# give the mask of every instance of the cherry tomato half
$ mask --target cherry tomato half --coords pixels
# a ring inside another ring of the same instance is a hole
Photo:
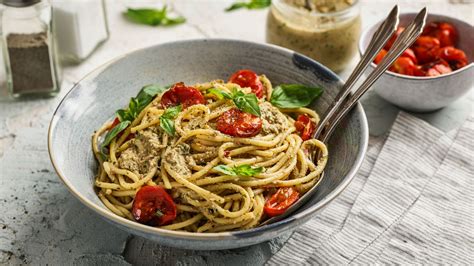
[[[204,97],[200,91],[193,87],[187,86],[182,82],[178,82],[174,86],[164,93],[161,99],[161,104],[163,108],[165,108],[182,104],[184,109],[190,106],[197,104],[204,104],[205,102]]]
[[[383,59],[386,55],[387,54],[387,50],[383,49],[377,54],[378,55],[374,58],[374,62],[375,64],[379,64]]]
[[[440,48],[437,52],[437,56],[441,59],[442,59],[448,62],[452,69],[456,70],[465,66],[468,64],[468,60],[466,55],[463,50],[457,49],[451,46],[447,46],[447,47]]]
[[[264,206],[264,210],[267,215],[271,217],[280,215],[284,213],[287,209],[299,199],[299,192],[295,189],[291,187],[283,187],[278,189],[278,191],[269,198],[266,202]]]
[[[262,125],[262,120],[257,116],[242,111],[236,108],[233,108],[223,113],[217,120],[217,130],[225,134],[236,137],[252,137],[256,135],[261,131]]]
[[[398,27],[396,31],[390,38],[387,42],[384,47],[384,49],[388,51],[391,48],[395,41],[398,37],[404,30],[406,28],[402,27]]]
[[[176,218],[177,210],[175,203],[169,194],[160,186],[143,186],[137,193],[134,200],[132,208],[132,214],[135,220],[140,223],[155,226],[159,226],[169,224]]]
[[[436,59],[436,54],[439,48],[440,48],[440,44],[439,40],[433,37],[427,36],[422,36],[417,39],[412,47],[412,48],[415,53],[416,57],[418,60],[418,62],[422,64],[430,62]]]
[[[305,114],[302,114],[297,117],[297,119],[294,124],[299,135],[300,135],[303,140],[307,140],[311,138],[312,138],[314,132],[316,127],[316,125],[310,118],[310,117]]]
[[[423,35],[425,35],[437,38],[440,42],[440,46],[442,47],[449,46],[455,46],[458,40],[458,33],[455,27],[449,23],[445,22],[432,22],[426,26],[422,34]]]
[[[417,68],[413,61],[409,58],[407,57],[399,57],[392,65],[389,70],[400,74],[411,75],[415,75],[416,68]]]
[[[240,70],[236,72],[230,77],[229,82],[235,83],[239,85],[241,87],[250,87],[252,91],[258,98],[262,98],[264,95],[264,89],[263,85],[258,77],[258,75],[254,72],[250,70]]]

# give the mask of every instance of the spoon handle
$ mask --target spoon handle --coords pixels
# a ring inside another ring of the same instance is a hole
[[[340,109],[336,110],[335,114],[330,124],[320,137],[320,140],[326,143],[337,125],[353,107],[364,93],[370,88],[403,52],[413,44],[422,32],[425,25],[427,13],[426,8],[423,8],[417,15],[413,21],[406,28],[395,41],[392,47],[384,58],[377,66],[374,71],[370,73],[360,87],[356,89],[353,95],[351,95]]]
[[[367,68],[388,40],[397,29],[399,21],[398,17],[399,13],[398,5],[395,5],[383,23],[379,26],[369,44],[366,51],[334,100],[332,104],[328,109],[318,127],[313,137],[319,140],[322,133],[331,123],[338,111],[343,105],[345,100],[356,83],[357,81]]]

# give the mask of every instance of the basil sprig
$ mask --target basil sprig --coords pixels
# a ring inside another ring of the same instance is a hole
[[[164,113],[160,117],[160,126],[168,135],[173,136],[174,136],[175,132],[174,120],[179,113],[180,113],[182,109],[181,104],[177,106],[171,107],[166,109]]]
[[[115,138],[118,134],[127,128],[131,123],[138,115],[153,99],[156,95],[166,90],[168,88],[156,84],[152,84],[144,86],[136,96],[130,100],[129,105],[127,109],[120,109],[116,112],[117,116],[120,121],[115,127],[108,131],[101,146],[101,152],[104,153],[104,148],[110,144],[111,140]]]
[[[323,89],[318,87],[311,87],[303,85],[297,84],[283,84],[274,88],[271,97],[270,102],[275,106],[281,108],[296,108],[303,107],[308,105],[317,98],[323,93]]]
[[[167,6],[165,6],[161,9],[145,8],[138,9],[128,8],[126,12],[124,12],[125,17],[126,17],[132,21],[137,23],[142,24],[153,26],[160,26],[158,25],[168,26],[180,24],[185,22],[187,20],[183,17],[176,17],[172,18],[168,17],[167,10]]]
[[[261,116],[261,112],[258,103],[258,99],[254,93],[245,94],[245,93],[235,88],[232,89],[232,94],[215,88],[212,88],[207,91],[210,93],[216,95],[217,98],[222,99],[227,98],[225,99],[230,99],[233,101],[237,108],[244,112],[249,113],[255,115],[259,117]]]
[[[226,10],[224,10],[228,12],[231,11],[238,9],[244,8],[251,9],[260,9],[268,7],[271,3],[271,0],[251,0],[247,2],[238,2],[234,3],[229,7]]]
[[[213,168],[213,169],[222,173],[226,175],[235,176],[245,176],[249,177],[254,176],[262,172],[263,171],[263,167],[252,167],[247,164],[246,164],[238,166],[230,167],[226,165],[218,165]]]

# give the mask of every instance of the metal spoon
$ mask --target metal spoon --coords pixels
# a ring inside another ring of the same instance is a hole
[[[398,25],[398,6],[395,6],[392,10],[387,18],[379,27],[373,37],[366,52],[339,93],[320,124],[316,132],[314,137],[326,143],[337,125],[347,114],[354,106],[360,98],[378,79],[407,48],[409,48],[422,32],[425,24],[427,13],[426,8],[422,9],[413,20],[400,35],[394,43],[392,47],[384,58],[370,74],[360,87],[356,89],[352,95],[349,94],[351,90],[364,71],[383,47],[390,37],[395,31]],[[324,176],[324,171],[318,182],[308,191],[294,204],[287,209],[284,214],[270,218],[262,223],[262,225],[273,223],[285,218],[298,209],[310,199],[317,190],[318,185]],[[318,152],[312,152],[311,159],[318,158]]]

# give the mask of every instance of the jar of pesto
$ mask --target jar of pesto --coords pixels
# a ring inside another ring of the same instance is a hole
[[[357,53],[357,45],[361,29],[361,23],[360,10],[358,0],[273,0],[267,19],[267,25],[266,38],[267,42],[288,48],[317,60],[334,71],[338,72],[342,70],[350,63],[352,59]]]

